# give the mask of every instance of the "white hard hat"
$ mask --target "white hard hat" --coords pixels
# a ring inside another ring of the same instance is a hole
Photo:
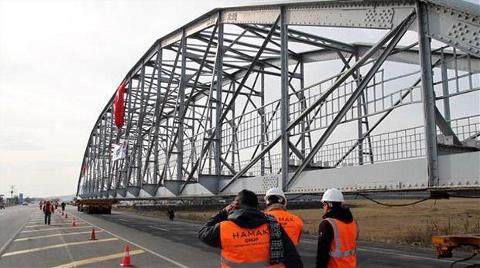
[[[270,196],[279,196],[285,199],[286,199],[284,192],[281,189],[277,188],[272,188],[268,190],[265,195],[265,198],[268,198]]]
[[[323,195],[321,201],[324,202],[344,202],[344,198],[342,192],[339,190],[335,188],[329,188]]]

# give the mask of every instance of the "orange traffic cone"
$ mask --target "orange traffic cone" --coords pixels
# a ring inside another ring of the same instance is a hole
[[[127,243],[124,248],[124,255],[123,257],[120,265],[123,267],[132,267],[131,262],[130,256],[129,253],[129,247]]]
[[[72,224],[73,227],[76,227],[76,221],[75,217],[73,217]]]
[[[96,237],[95,230],[93,227],[92,230],[90,240],[96,240]]]

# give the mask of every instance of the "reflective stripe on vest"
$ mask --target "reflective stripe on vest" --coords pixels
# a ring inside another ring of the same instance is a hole
[[[345,257],[352,256],[356,255],[356,249],[354,249],[343,251],[341,249],[341,234],[338,227],[335,219],[329,218],[324,219],[329,222],[332,227],[334,231],[335,251],[331,251],[330,250],[329,255],[333,257]],[[358,238],[358,227],[357,230],[356,241]],[[354,224],[356,225],[355,221]]]
[[[261,225],[256,228],[243,228],[237,225],[232,221],[227,220],[220,223],[221,256],[222,267],[241,268],[278,267],[284,267],[284,264],[270,264],[270,235],[269,228],[267,223]]]
[[[227,259],[223,256],[221,256],[221,262],[229,267],[234,268],[260,268],[267,267],[271,264],[267,261],[254,262],[246,263],[240,263],[232,261]]]
[[[283,210],[272,210],[264,212],[273,216],[274,216],[281,225],[295,246],[299,246],[298,245],[300,241],[300,238],[304,224],[302,219],[295,215],[287,211]]]

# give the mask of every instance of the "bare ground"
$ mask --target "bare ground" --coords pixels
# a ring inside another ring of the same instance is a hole
[[[405,207],[387,207],[375,204],[367,200],[348,201],[346,206],[350,206],[354,217],[359,223],[361,240],[400,244],[406,244],[418,246],[430,246],[431,235],[468,234],[480,234],[480,199],[468,198],[454,198],[447,200],[429,200],[419,204]],[[305,223],[304,232],[308,234],[316,234],[323,212],[319,209],[301,209],[290,211],[301,217]],[[200,221],[205,221],[215,213],[214,211],[193,212],[185,211],[179,211],[175,213],[177,218]],[[165,211],[146,211],[129,208],[122,209],[149,216],[166,217]],[[383,203],[396,204],[408,203],[414,200],[384,200]]]

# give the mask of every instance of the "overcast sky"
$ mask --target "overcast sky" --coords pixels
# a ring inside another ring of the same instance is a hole
[[[243,0],[201,1],[197,0],[153,1],[112,1],[71,1],[67,0],[51,1],[0,0],[0,194],[8,192],[11,185],[28,196],[74,195],[83,154],[92,126],[111,95],[126,73],[155,40],[216,7],[277,2],[275,1]]]
[[[184,0],[166,1],[67,1],[48,1],[0,0],[0,194],[8,192],[11,184],[19,191],[31,196],[45,196],[75,193],[78,176],[84,150],[91,129],[98,115],[126,73],[155,40],[216,7],[259,3],[254,0],[214,1],[188,1]]]

